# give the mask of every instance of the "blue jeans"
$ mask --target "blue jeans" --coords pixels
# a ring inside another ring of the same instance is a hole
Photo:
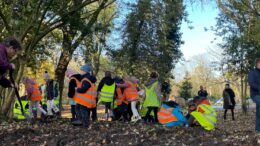
[[[82,121],[82,123],[84,127],[88,127],[89,125],[89,120],[90,110],[86,107],[82,105],[80,105],[80,109]]]
[[[256,103],[256,126],[255,127],[256,131],[260,132],[260,95],[258,95],[253,97],[252,96],[252,100]]]

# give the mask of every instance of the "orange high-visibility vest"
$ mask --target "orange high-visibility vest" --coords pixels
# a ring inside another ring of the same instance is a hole
[[[37,84],[34,84],[33,87],[34,88],[32,92],[31,99],[31,101],[39,101],[43,98],[42,97],[41,93]]]
[[[199,104],[211,105],[209,101],[206,99],[200,102],[202,103]],[[205,111],[203,109],[199,108],[198,111],[199,112],[204,113]]]
[[[172,112],[174,108],[165,108],[162,106],[161,105],[160,111],[158,113],[158,119],[161,124],[165,124],[175,121],[177,121],[177,119],[172,113]]]
[[[85,81],[89,82],[91,86],[86,93],[78,93],[76,92],[75,96],[73,98],[75,102],[82,105],[87,107],[88,108],[95,108],[96,106],[96,100],[97,94],[95,84],[90,81],[89,79],[85,78],[80,82],[79,81],[78,87],[81,87],[83,82]]]
[[[117,88],[116,91],[117,92],[116,105],[119,106],[123,103],[128,104],[128,100],[127,102],[125,95],[124,97],[124,94],[122,94],[121,88]]]
[[[138,93],[137,88],[137,84],[135,84],[129,81],[126,81],[130,86],[126,88],[125,87],[124,94],[128,101],[133,101],[137,100],[138,96],[139,96]]]

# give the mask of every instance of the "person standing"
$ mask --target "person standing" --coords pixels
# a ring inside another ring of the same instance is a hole
[[[57,82],[52,79],[50,79],[50,77],[47,71],[46,71],[44,75],[45,82],[46,82],[45,90],[44,94],[46,100],[47,98],[47,110],[48,116],[53,116],[53,112],[54,110],[55,114],[58,114],[59,110],[60,111],[56,104],[55,105],[54,99],[55,101],[59,100],[59,86]]]
[[[226,121],[226,116],[228,109],[230,109],[232,114],[232,120],[235,120],[234,115],[234,109],[236,104],[235,99],[235,94],[233,90],[231,89],[229,84],[227,84],[226,83],[225,88],[223,92],[223,97],[224,101],[223,108],[225,109],[224,114],[224,118]]]
[[[79,74],[75,71],[71,69],[67,69],[66,74],[66,78],[67,76],[70,80],[69,83],[68,91],[69,103],[71,107],[71,111],[72,117],[71,122],[76,121],[78,119],[76,115],[76,103],[73,98],[75,95],[75,88],[77,88],[80,83],[81,79],[81,75]],[[79,110],[78,108],[77,110]]]
[[[260,134],[260,58],[257,58],[255,64],[255,68],[250,72],[248,76],[248,80],[250,88],[250,92],[252,100],[256,103],[256,122],[255,129],[257,134]]]
[[[158,80],[158,74],[156,72],[152,72],[148,81],[146,85],[146,97],[144,101],[144,107],[147,108],[148,108],[148,110],[144,118],[144,120],[146,123],[149,117],[151,112],[153,111],[154,113],[154,119],[155,123],[158,123],[158,119],[157,116],[158,110],[160,106],[162,98],[161,97],[161,85]]]
[[[123,121],[128,121],[128,111],[127,113],[128,106],[128,102],[124,94],[124,88],[120,88],[118,87],[116,88],[115,99],[113,108],[114,118],[111,120],[121,120],[123,116]],[[120,83],[122,84],[124,83],[123,79],[121,79],[118,77],[116,77],[115,80],[116,83]]]
[[[112,79],[112,75],[110,71],[106,71],[105,73],[105,77],[103,78],[99,84],[97,91],[99,96],[99,102],[105,105],[105,118],[107,122],[109,120],[107,119],[111,116],[113,119],[113,113],[111,105],[113,105],[113,103],[115,95],[115,91],[116,87],[115,81],[116,80]]]
[[[30,102],[29,104],[29,108],[30,118],[33,118],[34,116],[34,114],[33,109],[37,109],[37,116],[35,117],[41,117],[41,113],[43,113],[46,117],[46,113],[47,114],[45,110],[41,107],[40,102],[42,98],[40,91],[38,86],[34,80],[30,79],[27,77],[23,77],[22,82],[24,83],[26,91],[27,97],[28,98]]]
[[[207,97],[208,95],[207,90],[202,86],[200,86],[200,90],[198,92],[198,96],[203,97]]]
[[[124,82],[123,84],[117,83],[117,87],[122,88],[124,88],[124,94],[128,101],[131,106],[131,110],[133,114],[133,116],[131,120],[134,122],[138,122],[136,121],[141,120],[141,116],[139,114],[136,105],[137,107],[137,102],[139,95],[138,96],[137,84],[139,80],[138,81],[135,77],[131,77],[127,75],[125,75],[124,78]]]
[[[7,71],[13,70],[15,69],[15,65],[9,61],[11,59],[16,55],[19,50],[21,50],[21,46],[17,39],[10,37],[4,40],[2,44],[0,44],[0,85],[5,88],[12,87],[16,87],[3,75],[5,75]]]
[[[77,88],[76,89],[76,93],[74,97],[73,96],[74,100],[77,104],[78,109],[81,109],[78,111],[76,111],[79,118],[75,121],[71,123],[75,125],[83,124],[83,125],[86,129],[89,125],[89,121],[90,113],[91,110],[96,108],[96,99],[97,95],[95,83],[96,82],[96,78],[90,74],[92,70],[90,65],[84,65],[80,68],[81,72],[81,81]],[[95,113],[94,113],[92,110],[92,114],[97,114]]]

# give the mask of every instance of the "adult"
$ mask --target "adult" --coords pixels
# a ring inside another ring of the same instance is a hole
[[[224,101],[223,108],[225,109],[224,114],[224,118],[226,121],[226,115],[228,110],[230,109],[232,114],[232,120],[235,120],[234,115],[234,109],[236,104],[235,99],[235,94],[233,90],[231,89],[229,84],[227,84],[226,83],[225,88],[223,92],[223,97]]]
[[[205,97],[209,96],[208,95],[207,90],[202,86],[200,86],[200,90],[198,92],[198,96]]]
[[[250,92],[252,100],[256,103],[256,124],[255,129],[258,134],[260,134],[260,58],[257,58],[255,64],[255,68],[249,73],[248,80],[250,88]]]
[[[10,63],[10,59],[11,59],[16,55],[19,50],[21,50],[21,46],[18,40],[12,37],[9,37],[4,40],[2,44],[0,44],[0,85],[5,88],[11,87],[15,87],[15,85],[14,85],[4,76],[7,71],[13,70],[15,69],[15,65],[12,63]]]

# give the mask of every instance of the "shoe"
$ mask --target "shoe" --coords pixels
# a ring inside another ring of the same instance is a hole
[[[72,122],[73,125],[78,126],[82,125],[82,122],[80,120],[76,120]]]
[[[140,116],[135,116],[134,118],[133,116],[131,122],[135,122],[134,123],[142,119]]]

